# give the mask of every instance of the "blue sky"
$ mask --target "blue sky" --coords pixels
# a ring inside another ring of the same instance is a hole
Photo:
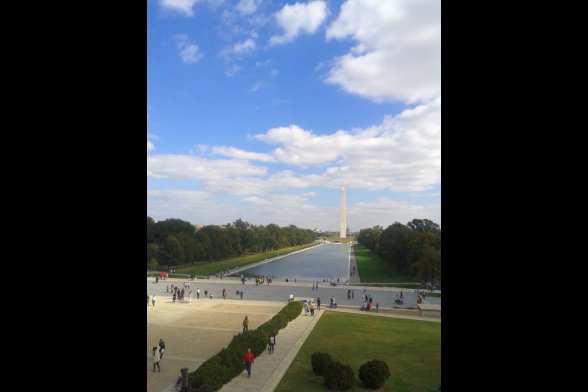
[[[147,215],[157,220],[177,218],[196,224],[226,224],[240,218],[256,225],[274,224],[324,230],[338,230],[340,186],[346,188],[347,224],[353,232],[377,225],[385,227],[395,222],[406,223],[414,218],[429,219],[441,225],[441,127],[440,0],[324,0],[302,1],[240,0],[148,0],[147,27]]]

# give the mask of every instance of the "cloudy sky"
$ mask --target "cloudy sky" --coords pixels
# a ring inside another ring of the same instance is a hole
[[[196,224],[226,224],[240,218],[253,224],[295,225],[303,229],[338,230],[340,187],[346,188],[347,222],[352,231],[425,217],[441,225],[441,127],[440,0],[323,0],[301,1],[253,0],[148,0],[147,44],[147,215],[157,220],[177,218]]]

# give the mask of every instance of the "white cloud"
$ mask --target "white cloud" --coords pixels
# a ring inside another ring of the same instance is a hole
[[[192,9],[195,3],[196,3],[200,0],[160,0],[159,4],[162,8],[173,11],[181,13],[189,17],[193,16],[193,12]]]
[[[296,125],[271,129],[264,134],[255,135],[255,139],[271,144],[279,144],[271,153],[277,162],[303,167],[328,165],[318,183],[327,186],[341,186],[360,187],[373,190],[380,189],[388,189],[396,191],[421,191],[440,182],[440,169],[441,147],[440,134],[441,98],[430,103],[406,110],[395,116],[387,116],[381,124],[364,129],[350,131],[338,131],[329,135],[317,135]]]
[[[372,0],[347,0],[341,7],[340,13],[327,29],[327,39],[342,39],[350,37],[358,43],[347,54],[335,59],[334,64],[327,76],[326,82],[339,85],[346,91],[376,101],[384,101],[425,102],[440,96],[441,54],[441,33],[440,0],[392,0],[388,1]]]
[[[241,69],[241,68],[239,65],[235,64],[233,64],[225,70],[224,74],[228,77],[231,77],[238,73]]]
[[[147,141],[147,152],[154,150],[155,148],[154,144],[148,140]]]
[[[249,15],[255,12],[257,8],[260,4],[262,0],[239,0],[239,2],[236,7],[238,11],[241,15]]]
[[[441,225],[440,205],[419,205],[412,202],[387,198],[381,198],[368,202],[361,202],[347,206],[347,221],[353,231],[358,231],[364,228],[369,228],[378,225],[386,228],[395,222],[399,222],[405,224],[413,219],[429,219]]]
[[[242,213],[241,209],[233,205],[225,203],[215,199],[215,195],[207,192],[173,188],[171,189],[151,189],[147,191],[147,215],[156,220],[163,220],[171,218],[175,218],[185,220],[193,224],[224,224],[235,221]]]
[[[268,154],[251,152],[246,151],[233,147],[220,146],[216,146],[212,148],[212,152],[215,154],[226,156],[237,159],[254,160],[264,162],[275,162],[275,158]]]
[[[327,10],[325,1],[312,1],[306,4],[300,3],[296,3],[292,5],[287,4],[279,11],[275,15],[276,22],[285,32],[279,36],[272,36],[269,41],[270,45],[284,44],[291,41],[297,36],[302,33],[312,34],[318,29],[327,16]]]
[[[189,64],[193,64],[198,62],[203,56],[200,52],[198,46],[195,44],[190,42],[186,34],[179,34],[174,37],[177,42],[178,49],[180,49],[180,57],[184,63]]]
[[[249,53],[255,50],[256,44],[254,40],[250,38],[249,38],[245,40],[245,41],[237,43],[233,46],[233,52],[239,54],[244,54]]]
[[[199,52],[198,46],[195,44],[188,44],[186,47],[181,50],[180,55],[181,57],[183,62],[186,63],[190,64],[197,63],[202,57],[202,56]]]
[[[252,165],[248,162],[241,160],[209,160],[193,156],[185,155],[148,155],[147,160],[147,175],[154,178],[173,179],[192,179],[209,181],[214,179],[221,178],[225,181],[231,182],[231,178],[242,176],[264,176],[267,172],[266,168]]]
[[[256,62],[255,66],[256,68],[268,66],[272,64],[272,60],[270,59],[269,59],[262,62]]]
[[[349,131],[340,130],[332,134],[319,135],[295,125],[270,129],[264,134],[254,135],[255,139],[277,147],[267,152],[252,152],[229,146],[215,146],[209,151],[231,159],[206,159],[188,155],[148,155],[148,175],[152,177],[203,181],[209,190],[244,195],[260,195],[276,190],[308,188],[314,186],[337,188],[341,186],[374,190],[386,189],[397,192],[423,192],[440,183],[441,157],[440,126],[441,98],[430,103],[406,110],[395,116],[386,116],[381,123],[368,128]],[[270,167],[252,165],[252,161],[268,164],[283,164],[305,169],[313,168],[313,173],[295,172],[287,170],[270,171]],[[202,153],[208,150],[200,148]]]
[[[252,92],[256,92],[260,90],[264,84],[263,82],[259,81],[258,81],[251,87],[250,91]]]

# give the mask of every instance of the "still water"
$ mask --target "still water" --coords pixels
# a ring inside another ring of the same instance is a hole
[[[303,280],[321,281],[324,279],[336,281],[338,277],[341,283],[345,282],[348,278],[349,258],[349,251],[350,247],[347,245],[323,244],[313,248],[266,263],[246,270],[248,274],[257,275],[272,276],[277,279],[287,279],[292,280],[296,279]]]

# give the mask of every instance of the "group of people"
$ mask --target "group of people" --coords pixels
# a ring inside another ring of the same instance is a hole
[[[254,362],[254,356],[252,352],[250,347],[247,351],[243,356],[243,364],[247,373],[249,378],[251,375],[251,367]],[[268,339],[268,343],[267,350],[269,355],[273,354],[275,349],[276,341],[276,337],[272,334]],[[247,314],[242,323],[243,329],[243,333],[248,332],[249,320]]]
[[[157,300],[157,299],[156,295],[154,295],[150,298],[150,297],[148,293],[147,294],[147,306],[149,306],[149,303],[151,298],[152,304],[152,306],[155,306],[155,304]]]
[[[304,301],[303,305],[304,311],[305,316],[312,315],[310,316],[314,316],[315,307],[311,300],[307,300],[309,301]]]

